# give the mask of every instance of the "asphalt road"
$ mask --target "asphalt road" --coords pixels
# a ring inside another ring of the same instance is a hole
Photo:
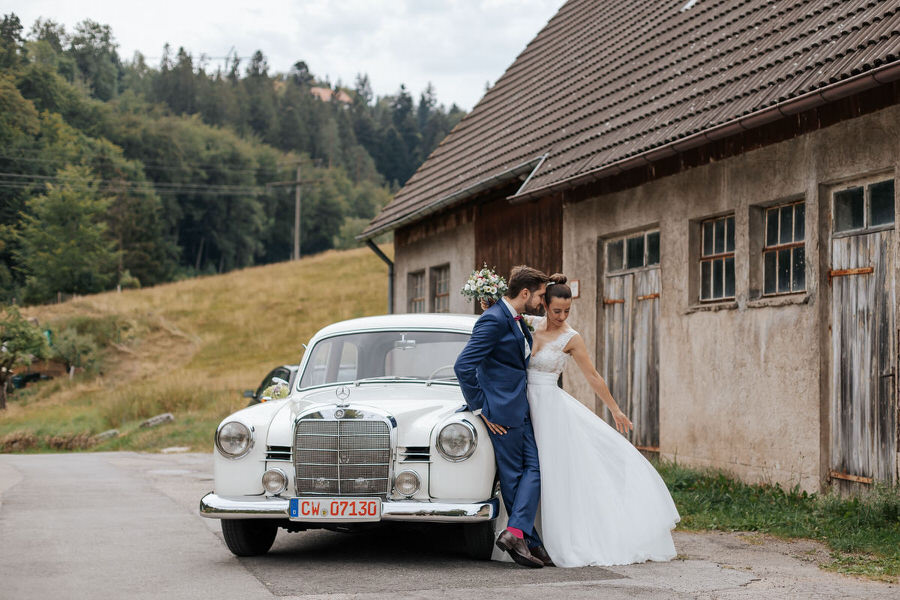
[[[809,557],[824,551],[820,548],[783,550],[732,536],[678,534],[679,561],[611,568],[550,569],[530,570],[506,563],[470,561],[464,554],[460,531],[452,526],[420,528],[381,527],[358,535],[319,531],[292,534],[281,531],[269,555],[238,559],[225,548],[217,521],[200,518],[197,512],[198,499],[212,488],[210,456],[191,454],[86,453],[57,455],[0,455],[0,598],[90,598],[202,598],[207,599],[340,598],[523,598],[793,598],[898,598],[898,586],[852,580],[820,570]]]

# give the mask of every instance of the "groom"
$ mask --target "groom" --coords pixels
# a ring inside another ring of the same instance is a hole
[[[486,310],[474,325],[472,336],[456,361],[455,371],[469,409],[479,411],[490,432],[495,454],[503,499],[509,517],[507,529],[499,535],[496,544],[522,566],[540,567],[553,565],[534,529],[534,525],[540,494],[540,476],[538,456],[526,393],[526,371],[531,353],[532,337],[521,316],[524,311],[533,312],[539,307],[549,279],[544,273],[526,266],[513,267],[505,297]]]

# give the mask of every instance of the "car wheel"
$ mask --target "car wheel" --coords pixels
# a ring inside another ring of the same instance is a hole
[[[231,552],[237,556],[255,556],[265,554],[271,548],[277,533],[277,524],[266,520],[252,519],[223,519],[221,523],[223,535],[227,546]]]
[[[494,521],[480,523],[464,525],[464,532],[467,554],[472,558],[476,560],[490,560],[491,558],[494,546]]]

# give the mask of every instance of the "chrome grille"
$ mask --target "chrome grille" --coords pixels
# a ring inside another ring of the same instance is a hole
[[[391,452],[390,429],[386,422],[371,420],[345,420],[333,421],[318,419],[302,419],[297,423],[294,442],[294,452],[296,491],[298,495],[327,495],[386,496],[389,490],[389,479]]]

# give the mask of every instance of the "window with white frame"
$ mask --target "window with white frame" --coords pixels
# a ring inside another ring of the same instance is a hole
[[[765,217],[763,253],[763,295],[773,295],[801,292],[806,290],[805,267],[805,201],[798,201],[765,209]]]
[[[426,309],[425,306],[426,302],[425,289],[425,271],[420,271],[409,274],[408,285],[408,304],[409,308],[408,312],[413,313],[424,313]]]
[[[733,299],[735,295],[735,283],[734,250],[735,245],[734,216],[730,215],[706,220],[700,223],[700,300],[706,302]]]
[[[449,296],[450,268],[449,264],[431,268],[432,301],[431,302],[433,312],[439,313],[444,312],[449,312]]]
[[[655,230],[611,240],[606,243],[607,273],[613,273],[657,265],[660,261],[660,232]]]
[[[853,232],[892,226],[895,220],[894,185],[894,179],[886,179],[862,185],[858,185],[838,190],[833,193],[833,213],[834,233]]]

